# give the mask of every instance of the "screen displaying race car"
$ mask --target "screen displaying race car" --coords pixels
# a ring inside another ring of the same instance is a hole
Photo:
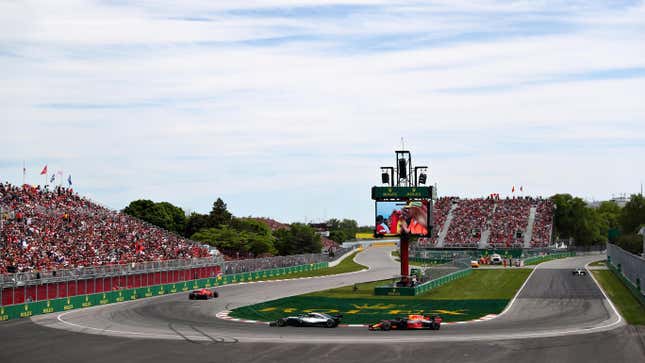
[[[369,325],[368,330],[381,330],[385,331],[392,330],[410,330],[414,329],[421,330],[439,330],[441,326],[442,318],[436,315],[431,316],[415,315],[409,315],[406,317],[393,319],[383,320],[377,323]]]
[[[215,291],[209,289],[203,288],[202,289],[196,290],[193,291],[189,293],[189,299],[192,300],[205,300],[218,297],[218,293]]]
[[[276,321],[269,324],[273,326],[283,327],[286,326],[309,327],[325,327],[330,328],[337,327],[343,315],[330,315],[323,313],[312,312],[295,316],[291,316],[279,319]]]

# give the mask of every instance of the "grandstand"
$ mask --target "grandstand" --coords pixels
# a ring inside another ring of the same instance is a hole
[[[457,197],[443,197],[436,202],[433,209],[434,228],[430,243],[433,247],[462,248],[542,248],[550,245],[553,227],[553,219],[554,205],[552,201],[547,199],[526,197],[501,199],[495,198],[461,199]]]
[[[177,260],[210,256],[209,249],[199,244],[185,239],[122,213],[110,210],[77,195],[70,189],[60,187],[50,190],[45,188],[27,186],[19,187],[6,183],[0,185],[0,206],[3,212],[0,236],[0,274],[22,272],[43,271],[157,261]]]

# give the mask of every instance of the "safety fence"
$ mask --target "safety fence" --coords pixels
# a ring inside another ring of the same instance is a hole
[[[246,272],[229,275],[221,275],[175,283],[163,283],[151,286],[95,293],[91,293],[63,298],[51,299],[8,306],[0,306],[0,321],[22,318],[43,314],[66,311],[74,309],[134,300],[162,295],[189,291],[194,289],[215,287],[216,286],[269,279],[280,276],[287,276],[291,274],[327,268],[328,262],[316,263],[251,272]]]
[[[636,255],[628,252],[617,246],[612,244],[607,244],[607,258],[608,266],[623,282],[627,286],[634,296],[640,300],[645,306],[645,258]]]
[[[576,256],[576,252],[560,252],[556,253],[553,253],[547,254],[531,257],[524,259],[524,263],[525,265],[530,264],[535,264],[550,260],[555,259],[570,257]]]
[[[0,274],[0,287],[16,287],[26,285],[71,281],[116,276],[135,275],[156,272],[175,270],[185,270],[206,267],[221,264],[224,260],[219,256],[215,256],[204,258],[192,258],[161,261],[155,261],[121,264],[81,267],[66,269],[44,271],[24,272],[9,274]]]
[[[150,272],[131,275],[109,276],[62,281],[40,280],[33,280],[28,284],[23,284],[0,289],[0,300],[4,306],[19,304],[26,302],[36,302],[69,297],[114,291],[115,290],[147,287],[162,284],[175,283],[216,276],[221,273],[220,265],[180,270]]]
[[[217,257],[138,263],[69,269],[65,270],[21,273],[0,275],[0,307],[27,302],[35,302],[81,295],[106,292],[124,288],[137,288],[169,283],[174,283],[216,276],[221,273],[228,275],[279,268],[328,262],[338,259],[351,249],[337,249],[333,255],[323,254],[307,254],[229,261],[223,262]]]

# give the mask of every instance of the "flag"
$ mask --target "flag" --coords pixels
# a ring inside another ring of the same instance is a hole
[[[515,192],[515,188],[513,184],[512,190],[513,194]]]
[[[519,190],[522,192],[523,190],[523,185],[522,187],[521,185]]]
[[[51,178],[50,179],[50,183],[53,183],[55,180],[55,174],[52,174]]]
[[[56,174],[61,178],[63,177],[63,172],[62,170],[58,170]]]
[[[46,175],[47,173],[47,165],[45,165],[40,174],[41,175]]]
[[[72,186],[72,180],[71,175],[72,174],[68,175],[68,177],[67,181],[69,186]]]

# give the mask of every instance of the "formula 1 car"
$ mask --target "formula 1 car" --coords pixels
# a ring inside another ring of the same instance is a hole
[[[587,273],[585,269],[583,268],[578,268],[574,270],[573,269],[572,274],[575,276],[586,276]]]
[[[207,300],[209,299],[218,297],[218,293],[215,291],[209,289],[203,288],[202,289],[196,290],[189,293],[189,299],[192,300]]]
[[[384,320],[368,326],[368,330],[380,330],[387,331],[392,329],[395,330],[439,330],[441,326],[442,318],[436,315],[429,316],[417,315],[408,315],[408,317]]]
[[[282,318],[270,323],[270,326],[284,327],[285,326],[292,326],[303,327],[307,326],[314,327],[312,326],[332,328],[337,327],[343,315],[330,315],[323,313],[317,313],[313,312],[304,314]]]

